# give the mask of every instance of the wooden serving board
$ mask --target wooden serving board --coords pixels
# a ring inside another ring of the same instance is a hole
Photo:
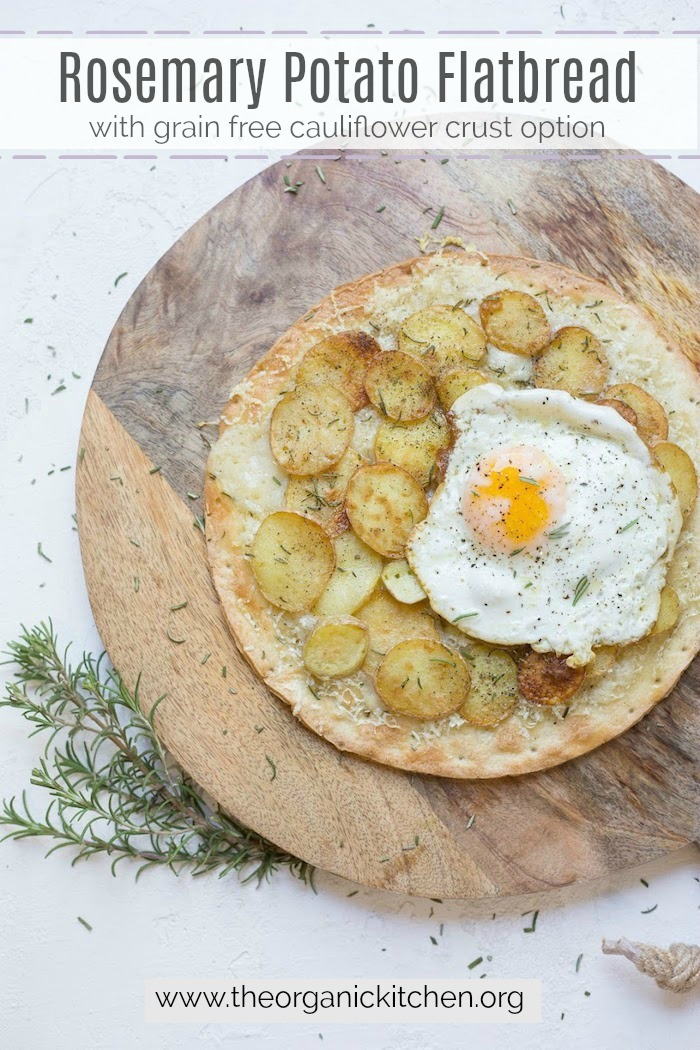
[[[216,420],[230,389],[288,326],[334,286],[417,253],[416,242],[444,204],[439,235],[456,235],[484,250],[550,259],[603,279],[650,309],[693,361],[700,363],[700,210],[696,194],[661,167],[637,157],[490,159],[411,160],[394,155],[322,160],[325,185],[315,171],[318,159],[303,156],[269,167],[210,211],[161,259],[132,296],[108,340],[85,411],[77,485],[78,521],[85,572],[96,623],[113,661],[132,687],[140,673],[140,698],[146,709],[165,691],[155,724],[173,756],[230,814],[297,856],[360,883],[428,897],[488,897],[546,889],[628,868],[682,847],[698,836],[698,756],[700,752],[700,662],[691,667],[670,697],[624,736],[560,768],[518,778],[468,782],[405,774],[341,753],[297,723],[286,706],[269,694],[239,655],[224,624],[209,577],[203,536],[193,521],[202,511],[201,494],[207,447],[198,423]],[[284,192],[283,176],[303,183],[296,194]]]

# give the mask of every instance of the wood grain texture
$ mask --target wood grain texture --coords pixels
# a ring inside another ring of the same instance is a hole
[[[341,753],[300,726],[283,704],[271,696],[240,657],[223,623],[208,574],[202,534],[192,526],[200,505],[185,494],[201,492],[207,448],[198,423],[216,419],[230,388],[289,325],[332,287],[412,254],[440,204],[446,209],[438,234],[459,236],[482,249],[551,259],[603,279],[650,310],[693,362],[700,363],[700,212],[697,195],[661,168],[639,159],[552,160],[406,161],[396,156],[323,162],[326,185],[315,174],[316,161],[300,159],[268,168],[203,217],[160,261],[130,299],[107,344],[86,410],[81,444],[86,450],[78,471],[78,521],[86,575],[96,621],[109,654],[131,685],[142,672],[141,696],[146,707],[167,690],[157,718],[157,729],[176,758],[229,812],[294,854],[355,881],[428,897],[477,897],[523,893],[601,876],[679,848],[699,835],[700,663],[696,660],[671,696],[624,736],[563,767],[524,777],[471,783],[403,774]],[[283,194],[283,174],[305,182],[297,195]],[[186,609],[168,611],[187,599]]]

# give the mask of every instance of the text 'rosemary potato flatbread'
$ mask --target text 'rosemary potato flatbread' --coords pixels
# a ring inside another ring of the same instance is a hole
[[[333,291],[286,332],[230,396],[206,469],[207,548],[215,584],[229,625],[244,656],[301,721],[339,748],[416,772],[466,778],[512,775],[546,768],[589,751],[632,725],[668,693],[699,647],[695,624],[700,613],[698,375],[643,311],[605,285],[560,266],[534,260],[448,251],[401,263]]]

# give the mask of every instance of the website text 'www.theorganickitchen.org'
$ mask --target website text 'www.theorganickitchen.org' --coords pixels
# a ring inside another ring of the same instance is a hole
[[[248,981],[152,979],[145,983],[145,1016],[147,1022],[162,1023],[325,1023],[535,1023],[541,1021],[541,982],[535,979],[509,980],[446,980],[324,979],[252,980]]]

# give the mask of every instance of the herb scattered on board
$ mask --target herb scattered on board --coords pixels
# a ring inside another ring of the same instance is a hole
[[[112,870],[126,857],[138,862],[136,877],[153,865],[166,865],[176,874],[189,870],[193,875],[216,870],[221,878],[235,871],[242,881],[263,880],[283,866],[304,882],[312,884],[313,868],[212,808],[196,785],[178,769],[159,743],[153,724],[160,698],[146,716],[139,707],[138,682],[133,693],[129,691],[116,670],[107,667],[106,658],[84,654],[75,665],[68,660],[68,649],[61,650],[51,623],[23,630],[19,639],[8,647],[7,657],[17,667],[0,706],[15,708],[33,727],[33,734],[47,732],[46,750],[29,779],[48,796],[44,815],[35,818],[24,795],[3,802],[0,808],[0,825],[7,829],[4,839],[45,838],[51,843],[49,853],[67,847],[78,861],[100,853],[110,857]]]
[[[431,225],[431,229],[434,230],[439,226],[444,216],[445,212],[445,206],[441,205],[437,214]]]
[[[89,932],[92,932],[93,928],[91,924],[81,916],[77,916],[77,921],[83,925]]]

